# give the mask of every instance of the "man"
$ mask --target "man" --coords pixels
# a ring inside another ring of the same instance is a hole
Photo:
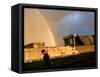
[[[43,55],[44,67],[44,68],[48,68],[50,65],[50,59],[48,54],[46,50],[45,52],[44,48],[41,52]]]

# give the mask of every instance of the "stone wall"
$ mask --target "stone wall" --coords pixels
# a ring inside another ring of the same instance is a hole
[[[24,51],[24,61],[25,63],[34,61],[41,60],[43,56],[41,53],[41,50],[44,49],[47,51],[51,59],[52,58],[61,57],[71,55],[75,55],[81,53],[94,51],[95,47],[94,49],[94,45],[91,45],[87,46],[78,46],[75,48],[70,46],[62,47],[53,47],[39,48],[25,48]]]

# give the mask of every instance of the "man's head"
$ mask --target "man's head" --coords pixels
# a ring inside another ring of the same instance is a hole
[[[42,51],[41,49],[41,53],[44,55],[47,54],[47,53],[44,49]]]

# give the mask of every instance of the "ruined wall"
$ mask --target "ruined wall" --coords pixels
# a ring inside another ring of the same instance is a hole
[[[24,51],[24,62],[26,63],[30,61],[30,62],[33,61],[41,60],[43,56],[41,53],[41,50],[44,49],[47,51],[50,56],[50,58],[55,58],[60,56],[61,57],[65,56],[78,54],[81,53],[94,51],[95,47],[94,49],[94,45],[91,45],[87,46],[77,46],[76,49],[77,50],[73,50],[75,49],[70,46],[64,47],[54,47],[40,48],[25,48]]]

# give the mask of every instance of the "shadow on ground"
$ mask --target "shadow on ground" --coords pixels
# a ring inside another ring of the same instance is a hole
[[[95,67],[96,65],[96,53],[94,52],[90,52],[88,53],[84,53],[76,55],[69,56],[61,58],[60,57],[55,59],[51,59],[50,61],[51,63],[49,67],[45,68],[44,69],[44,64],[42,60],[33,62],[31,63],[25,63],[23,67],[23,70],[27,71],[30,70],[34,70],[49,69],[53,69],[68,68],[73,68],[88,67]]]

